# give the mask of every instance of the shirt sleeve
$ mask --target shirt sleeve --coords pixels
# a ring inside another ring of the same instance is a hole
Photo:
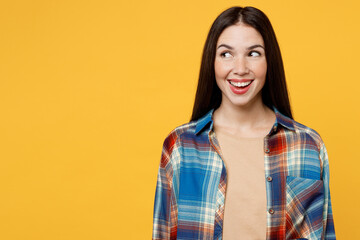
[[[322,177],[324,185],[324,191],[325,197],[323,215],[323,239],[328,240],[336,239],[334,225],[334,224],[331,201],[329,183],[329,165],[327,151],[325,146],[322,142],[322,144],[320,148],[320,158],[323,164],[323,168]]]
[[[152,239],[155,240],[176,239],[177,229],[177,208],[175,195],[173,187],[173,177],[172,154],[173,146],[174,148],[175,136],[170,134],[164,141],[160,164],[158,171],[154,205],[153,222],[153,230]]]

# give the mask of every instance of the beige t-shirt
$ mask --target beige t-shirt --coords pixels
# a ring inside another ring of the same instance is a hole
[[[264,138],[242,138],[228,132],[218,127],[213,127],[218,140],[227,172],[227,187],[225,203],[225,208],[223,228],[223,240],[247,239],[256,240],[262,240],[266,238],[266,193],[265,180],[264,157],[264,149],[263,151]]]

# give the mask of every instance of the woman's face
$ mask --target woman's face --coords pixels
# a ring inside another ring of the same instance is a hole
[[[242,107],[246,107],[251,106],[255,103],[260,103],[257,101],[262,101],[261,96],[261,91],[264,85],[266,77],[267,65],[265,54],[265,48],[263,39],[260,33],[252,27],[241,23],[227,27],[223,32],[222,32],[218,40],[216,48],[216,54],[214,66],[216,81],[222,93],[222,104],[231,105]]]

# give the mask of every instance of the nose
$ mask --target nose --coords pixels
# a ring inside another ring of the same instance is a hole
[[[247,62],[245,58],[246,57],[239,57],[235,59],[233,69],[235,74],[242,75],[249,73],[248,63]]]

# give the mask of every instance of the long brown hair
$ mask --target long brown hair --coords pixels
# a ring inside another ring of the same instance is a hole
[[[262,100],[264,104],[270,108],[274,106],[283,114],[292,118],[292,114],[287,89],[284,68],[280,50],[275,33],[269,20],[265,14],[257,8],[251,7],[233,7],[226,10],[219,15],[213,23],[209,32],[204,46],[198,83],[191,121],[199,119],[211,109],[215,109],[219,107],[221,103],[222,97],[221,91],[216,83],[214,65],[216,50],[216,45],[219,37],[225,28],[240,22],[250,26],[257,30],[261,35],[264,41],[266,51],[265,52],[267,64],[267,71],[265,83],[262,92]]]

